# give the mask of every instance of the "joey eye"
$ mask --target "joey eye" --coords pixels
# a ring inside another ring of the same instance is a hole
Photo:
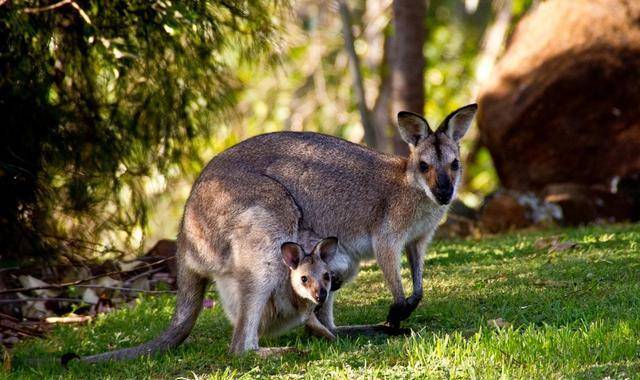
[[[421,172],[425,172],[429,169],[429,165],[425,162],[424,161],[420,161],[419,166],[419,168]]]
[[[451,169],[454,170],[458,170],[459,168],[459,161],[458,159],[454,159],[454,160],[451,164]]]
[[[307,283],[308,279],[307,276],[301,276],[301,279],[302,283]]]
[[[325,281],[329,281],[330,280],[330,276],[328,272],[325,272],[323,276]]]

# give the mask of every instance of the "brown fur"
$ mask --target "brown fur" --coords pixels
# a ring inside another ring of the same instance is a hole
[[[305,229],[321,236],[336,236],[340,242],[339,254],[329,264],[335,276],[347,281],[354,277],[361,257],[372,255],[376,257],[394,300],[387,319],[395,327],[413,311],[422,297],[423,256],[430,240],[453,195],[460,177],[460,171],[444,185],[439,174],[459,156],[457,143],[468,128],[477,107],[473,105],[456,110],[436,132],[431,132],[422,116],[403,112],[398,115],[401,134],[410,147],[409,158],[384,154],[334,137],[313,133],[282,132],[262,135],[246,140],[220,154],[207,165],[194,185],[186,205],[178,241],[179,289],[176,311],[170,327],[162,336],[151,342],[135,348],[102,355],[99,359],[128,358],[176,346],[187,336],[201,307],[204,285],[208,279],[214,278],[222,299],[239,299],[239,304],[230,303],[224,307],[235,326],[230,349],[235,354],[258,349],[259,326],[264,310],[288,279],[287,268],[280,263],[280,247],[284,242],[297,241]],[[400,256],[404,248],[407,252],[412,271],[413,294],[406,300],[400,276]],[[308,322],[321,326],[328,332],[334,328],[332,310],[333,294],[317,312],[319,323],[313,314]],[[422,160],[436,169],[435,182],[426,183],[419,168]]]

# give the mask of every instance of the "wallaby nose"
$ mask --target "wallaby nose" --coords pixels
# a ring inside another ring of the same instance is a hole
[[[444,205],[448,204],[451,200],[453,194],[453,190],[452,188],[450,189],[438,189],[434,192],[434,196],[438,202],[442,205]]]
[[[433,190],[433,194],[437,201],[442,205],[448,204],[451,200],[453,193],[453,186],[450,179],[446,173],[438,173],[437,186]]]
[[[327,295],[327,291],[325,288],[321,288],[317,296],[316,297],[316,301],[319,303],[323,303],[326,301]]]

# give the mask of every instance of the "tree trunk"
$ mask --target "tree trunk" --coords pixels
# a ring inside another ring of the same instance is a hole
[[[408,111],[423,114],[425,100],[424,81],[425,61],[423,50],[426,37],[426,28],[425,23],[427,7],[427,0],[393,0],[393,18],[395,31],[394,42],[395,47],[392,74],[392,116],[395,121],[395,115],[400,111]],[[396,153],[406,156],[409,150],[397,132],[394,133],[393,146]]]
[[[370,147],[377,148],[376,128],[367,106],[364,85],[359,58],[355,50],[354,39],[352,28],[351,13],[345,0],[338,1],[340,15],[342,20],[343,28],[343,36],[345,43],[345,47],[350,59],[350,65],[354,83],[354,89],[364,131],[364,139],[366,144]]]

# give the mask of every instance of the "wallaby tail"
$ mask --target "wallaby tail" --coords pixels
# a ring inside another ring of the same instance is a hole
[[[208,283],[207,279],[186,268],[180,267],[178,273],[177,279],[178,285],[178,290],[176,302],[176,308],[169,327],[161,335],[149,342],[134,347],[83,357],[80,360],[91,363],[113,360],[129,360],[144,355],[156,354],[167,350],[176,347],[186,339],[190,333],[202,308],[205,291]]]

